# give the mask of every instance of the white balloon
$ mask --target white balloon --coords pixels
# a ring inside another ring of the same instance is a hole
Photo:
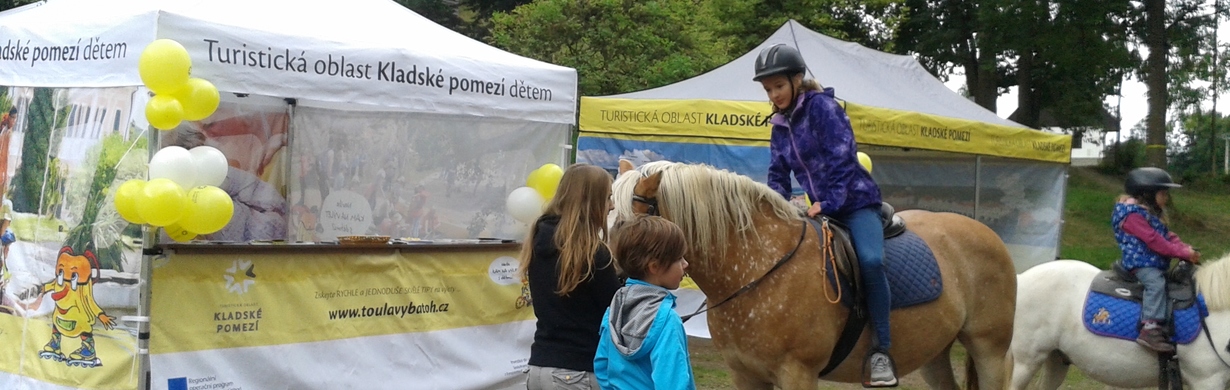
[[[508,197],[506,202],[506,206],[510,215],[517,220],[528,224],[533,222],[542,214],[542,210],[545,200],[537,191],[529,187],[520,187],[511,192]]]
[[[158,151],[149,162],[149,179],[166,178],[178,184],[183,188],[192,188],[196,186],[198,174],[191,154],[188,150],[178,146],[169,146]]]
[[[198,185],[214,186],[220,187],[227,175],[229,166],[225,155],[219,150],[210,146],[199,146],[190,150],[191,155],[198,175],[197,181]]]

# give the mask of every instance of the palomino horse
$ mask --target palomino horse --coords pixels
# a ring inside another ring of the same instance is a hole
[[[689,275],[711,300],[708,322],[714,345],[722,354],[738,389],[815,389],[819,379],[860,384],[871,332],[865,328],[850,355],[826,377],[818,376],[829,360],[848,315],[846,307],[830,299],[834,293],[826,282],[819,235],[805,224],[797,208],[766,186],[740,175],[702,165],[654,162],[620,175],[613,188],[614,203],[620,218],[653,210],[680,226],[689,240]],[[1015,301],[1015,270],[1008,252],[998,236],[986,226],[959,214],[907,211],[902,214],[910,230],[923,238],[933,251],[942,274],[943,293],[935,301],[891,312],[892,352],[900,376],[922,367],[926,382],[934,389],[957,389],[948,352],[957,339],[965,346],[972,360],[970,388],[999,389],[1005,387],[1011,365],[1009,352]],[[714,301],[729,297],[755,281],[754,286],[720,306]],[[765,276],[784,256],[797,251],[772,274]]]
[[[1036,266],[1018,276],[1018,301],[1012,352],[1015,362],[1011,389],[1026,389],[1039,368],[1043,368],[1041,389],[1054,390],[1062,384],[1070,364],[1076,366],[1090,378],[1115,387],[1137,388],[1157,386],[1159,369],[1157,355],[1132,341],[1095,335],[1085,328],[1082,318],[1087,292],[1099,269],[1082,261],[1060,260]],[[1230,254],[1221,260],[1204,265],[1196,272],[1196,284],[1206,300],[1210,313],[1206,321],[1212,342],[1202,334],[1189,343],[1177,346],[1177,354],[1184,383],[1194,389],[1223,390],[1230,381],[1230,350],[1230,262]]]

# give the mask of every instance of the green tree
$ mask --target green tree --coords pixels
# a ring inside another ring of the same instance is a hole
[[[459,0],[460,5],[463,11],[463,27],[462,32],[478,40],[487,42],[491,41],[491,32],[493,27],[492,18],[495,13],[506,13],[510,12],[520,5],[531,3],[531,0]]]
[[[0,0],[0,11],[2,11],[18,7],[24,5],[32,3],[37,0]]]
[[[123,177],[133,178],[138,177],[144,164],[145,148],[133,147],[146,145],[146,141],[143,137],[132,141],[126,141],[121,133],[113,133],[94,146],[87,154],[87,161],[93,161],[92,166],[88,166],[72,179],[89,185],[71,186],[80,189],[68,195],[71,200],[70,204],[80,208],[81,220],[69,231],[64,245],[80,251],[89,250],[95,253],[103,269],[121,269],[123,244],[119,234],[128,225],[113,212],[103,213],[103,210],[113,211],[113,198],[109,196],[112,191],[111,187],[122,183],[117,179],[123,171]]]
[[[1230,129],[1230,119],[1220,113],[1215,112],[1207,113],[1196,114],[1185,113],[1177,115],[1182,137],[1178,137],[1178,142],[1170,156],[1169,170],[1174,174],[1182,176],[1188,182],[1197,177],[1207,174],[1210,160],[1220,161],[1223,155],[1225,140],[1211,136],[1217,133],[1226,134]],[[1214,116],[1218,132],[1208,132],[1208,130]]]
[[[458,15],[456,6],[448,4],[442,0],[394,0],[399,4],[436,23],[458,32],[462,26],[462,20]]]
[[[924,66],[943,80],[959,71],[965,75],[967,89],[976,103],[995,112],[997,97],[1013,86],[1018,87],[1018,112],[1013,118],[1028,126],[1037,127],[1040,113],[1045,109],[1053,113],[1060,122],[1077,123],[1100,122],[1104,97],[1113,94],[1122,77],[1135,65],[1132,53],[1125,44],[1129,32],[1123,24],[1132,10],[1126,3],[1095,0],[907,0],[907,17],[897,35],[897,50],[916,54]]]
[[[711,28],[715,35],[730,41],[732,50],[736,53],[742,53],[753,49],[789,20],[793,19],[813,30],[840,39],[855,42],[874,49],[891,51],[894,44],[893,34],[905,13],[902,0],[714,0],[703,3],[715,21]]]
[[[900,23],[895,46],[898,52],[914,54],[922,65],[939,78],[945,80],[959,71],[964,74],[966,90],[976,104],[993,111],[997,111],[996,98],[1008,88],[1006,70],[1000,60],[1006,61],[1004,31],[1014,28],[1006,26],[1009,21],[1002,9],[1001,0],[983,1],[957,0],[906,0],[906,19]],[[1005,25],[1002,29],[992,27],[997,25]]]
[[[42,214],[48,204],[44,198],[44,190],[55,191],[55,185],[60,174],[58,161],[49,154],[53,144],[58,145],[68,118],[67,109],[62,102],[57,102],[56,90],[51,88],[36,88],[27,111],[27,126],[23,139],[21,163],[12,181],[13,194],[11,198],[15,211]],[[51,185],[51,188],[44,188],[45,184]],[[55,166],[55,170],[48,169]]]
[[[1184,90],[1190,90],[1190,76],[1198,66],[1201,55],[1200,45],[1208,40],[1206,35],[1213,24],[1212,12],[1208,8],[1205,0],[1143,0],[1132,2],[1132,17],[1126,20],[1136,44],[1149,51],[1143,65],[1136,69],[1137,76],[1144,80],[1147,87],[1148,114],[1146,118],[1146,165],[1163,167],[1167,165],[1167,137],[1168,129],[1166,121],[1167,110],[1175,103],[1186,105],[1189,99],[1183,99]]]
[[[729,59],[724,45],[717,42],[705,28],[715,23],[693,0],[667,0],[640,2],[617,0],[539,0],[519,7],[509,13],[496,13],[493,18],[493,43],[497,46],[518,54],[577,69],[581,95],[603,95],[656,87],[691,77],[725,62]]]

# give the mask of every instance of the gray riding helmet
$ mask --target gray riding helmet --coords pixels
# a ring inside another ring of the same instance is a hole
[[[805,72],[807,68],[805,63],[799,51],[795,48],[788,45],[778,43],[762,50],[758,56],[755,63],[755,73],[753,81],[759,81],[767,77],[780,74],[792,75]]]
[[[1153,167],[1143,167],[1135,169],[1128,173],[1125,185],[1125,190],[1129,195],[1136,196],[1146,195],[1152,193],[1165,189],[1183,187],[1174,182],[1170,175],[1165,171],[1159,168]]]

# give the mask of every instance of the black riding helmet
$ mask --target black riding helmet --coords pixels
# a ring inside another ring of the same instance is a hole
[[[805,72],[807,68],[805,63],[799,51],[793,47],[788,45],[778,43],[762,50],[758,56],[755,63],[755,73],[753,81],[759,81],[767,77],[780,74],[785,74],[790,77],[796,74]]]
[[[1128,195],[1139,197],[1148,195],[1165,189],[1183,187],[1174,182],[1169,174],[1165,171],[1159,168],[1151,167],[1143,167],[1135,169],[1128,173],[1125,185],[1125,190]]]

